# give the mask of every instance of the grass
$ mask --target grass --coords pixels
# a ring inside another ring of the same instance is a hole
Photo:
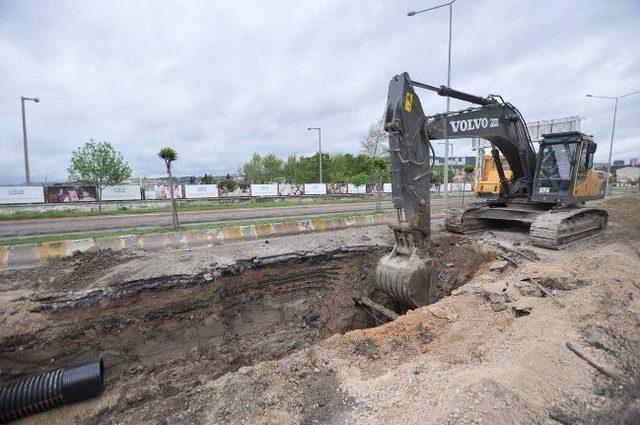
[[[74,240],[129,235],[141,235],[153,233],[166,233],[178,231],[195,230],[204,230],[232,226],[240,226],[256,224],[289,222],[301,220],[340,218],[364,215],[389,215],[389,209],[383,209],[378,211],[373,210],[367,211],[308,216],[300,216],[288,217],[279,219],[275,218],[258,220],[238,221],[229,221],[188,225],[177,227],[167,226],[147,228],[135,228],[110,231],[88,232],[15,238],[10,238],[0,239],[0,246],[27,244],[35,243],[56,242],[64,240]]]
[[[265,208],[295,206],[335,204],[366,203],[364,202],[376,203],[376,198],[365,198],[327,199],[315,199],[311,200],[303,198],[293,199],[286,199],[263,201],[257,201],[253,200],[249,201],[228,203],[178,203],[178,212],[199,211],[210,211],[245,208]],[[8,214],[0,214],[0,221],[15,220],[38,219],[115,215],[155,213],[170,212],[170,206],[142,208],[122,208],[115,210],[91,211],[76,210],[56,211],[19,211]],[[385,197],[381,200],[386,200],[389,198]]]

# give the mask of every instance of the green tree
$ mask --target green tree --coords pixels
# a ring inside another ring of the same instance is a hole
[[[365,185],[367,184],[369,180],[369,176],[368,174],[363,172],[364,173],[360,173],[353,175],[350,179],[350,183],[355,184],[353,185],[360,186]]]
[[[215,182],[212,175],[209,175],[205,173],[201,180],[201,184],[214,184]]]
[[[261,183],[273,183],[282,180],[283,172],[283,161],[278,158],[274,153],[270,153],[262,158],[262,170],[263,174]]]
[[[98,192],[99,210],[101,210],[102,194],[104,187],[111,185],[116,185],[120,183],[131,176],[131,169],[121,153],[115,150],[109,142],[96,142],[92,139],[73,152],[68,169],[69,180],[89,184],[95,185]]]
[[[431,173],[431,183],[435,185],[439,188],[444,182],[444,166],[433,166]],[[450,166],[448,169],[448,181],[451,182],[455,174],[453,169]]]
[[[464,177],[463,186],[461,192],[461,204],[464,205],[465,187],[464,187],[475,170],[475,165],[474,165],[469,164],[464,166],[463,171],[464,169]]]
[[[343,183],[350,182],[352,171],[353,159],[353,155],[349,154],[342,154],[338,153],[338,154],[331,155],[331,160],[329,163],[330,166],[325,174],[327,183]]]
[[[292,154],[293,155],[289,155],[283,165],[283,178],[286,183],[298,183],[295,178],[296,174],[296,171],[299,166],[299,162],[297,156]]]
[[[172,173],[172,163],[178,159],[178,154],[173,148],[169,147],[164,147],[158,152],[158,156],[165,162],[166,170],[167,170],[169,187],[170,191],[172,210],[172,221],[174,227],[178,227],[179,223],[178,218],[176,203],[174,195]]]
[[[244,174],[246,180],[250,183],[258,183],[262,181],[264,177],[263,163],[262,158],[259,153],[254,153],[249,161],[243,165],[242,170]]]

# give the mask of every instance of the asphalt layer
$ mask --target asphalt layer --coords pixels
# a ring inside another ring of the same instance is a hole
[[[151,213],[71,217],[0,221],[0,238],[52,235],[61,234],[150,227],[171,226],[171,216],[169,212]],[[197,224],[244,220],[258,220],[270,218],[281,218],[353,212],[375,211],[375,203],[368,202],[364,203],[313,205],[306,205],[291,207],[265,207],[204,211],[187,211],[179,213],[180,225]],[[387,210],[393,206],[388,201],[381,204],[381,208]]]

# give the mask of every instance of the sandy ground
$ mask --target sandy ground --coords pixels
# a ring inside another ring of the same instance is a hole
[[[640,195],[612,199],[603,204],[611,214],[607,231],[558,252],[528,247],[526,233],[495,231],[454,238],[436,231],[440,301],[406,313],[394,321],[377,327],[348,299],[358,292],[377,297],[371,286],[376,259],[390,247],[391,235],[384,226],[166,253],[126,253],[98,259],[88,256],[23,270],[0,273],[0,377],[4,380],[52,367],[48,357],[57,350],[59,359],[72,363],[72,347],[86,355],[107,354],[113,363],[107,391],[99,398],[26,419],[24,423],[421,423],[510,423],[537,424],[640,423]],[[609,374],[604,374],[566,348],[567,341]],[[149,358],[152,345],[170,344],[170,353]],[[147,357],[127,354],[127,345]],[[251,354],[243,357],[233,347],[239,347]],[[53,344],[57,340],[66,341],[64,349]]]

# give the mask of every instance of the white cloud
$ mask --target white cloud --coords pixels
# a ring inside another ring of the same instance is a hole
[[[396,72],[409,71],[416,80],[442,85],[446,78],[447,11],[443,10],[408,18],[405,11],[436,4],[432,1],[221,2],[118,1],[28,2],[3,1],[0,20],[0,183],[22,182],[23,174],[19,96],[39,96],[43,102],[27,105],[33,180],[62,180],[72,150],[89,138],[112,141],[127,157],[137,175],[160,175],[163,165],[154,156],[159,147],[170,143],[182,154],[175,171],[182,175],[232,172],[254,152],[311,154],[316,148],[315,134],[306,131],[310,125],[323,127],[323,147],[328,151],[358,151],[358,140],[383,110],[388,81]],[[533,120],[580,114],[588,118],[588,129],[601,141],[597,159],[606,159],[613,104],[583,97],[586,92],[614,95],[640,88],[640,7],[634,0],[613,2],[460,0],[454,7],[452,86],[479,94],[498,93],[519,107],[527,119]],[[614,157],[640,156],[640,124],[636,118],[640,110],[640,96],[620,102]],[[427,112],[443,111],[444,100],[427,93],[421,96]],[[456,144],[456,155],[470,150],[464,143]]]

